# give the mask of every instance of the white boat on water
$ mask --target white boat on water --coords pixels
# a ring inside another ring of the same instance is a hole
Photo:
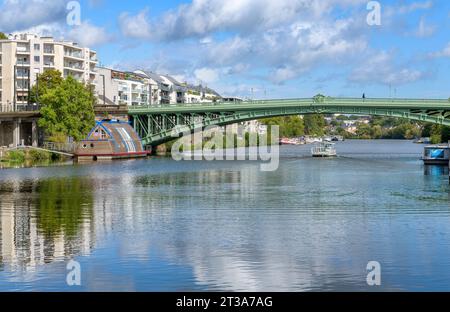
[[[336,149],[334,143],[327,142],[323,142],[314,146],[311,150],[313,158],[314,157],[336,157],[337,155]]]
[[[301,145],[305,143],[297,138],[283,138],[280,140],[280,144],[283,145]]]

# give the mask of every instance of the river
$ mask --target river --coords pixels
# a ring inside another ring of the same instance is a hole
[[[450,290],[450,205],[448,171],[437,167],[424,167],[420,159],[424,147],[407,141],[347,141],[337,143],[339,157],[335,159],[314,159],[310,157],[310,146],[281,147],[280,168],[273,172],[261,172],[259,162],[239,161],[175,161],[170,158],[161,158],[51,167],[0,170],[0,291],[330,291],[375,291],[404,290],[413,291]],[[72,258],[81,264],[81,286],[68,286],[66,265]],[[370,287],[366,282],[368,261],[378,261],[381,266],[381,286]]]

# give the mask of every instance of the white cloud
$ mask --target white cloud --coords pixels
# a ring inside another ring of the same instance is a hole
[[[177,9],[168,11],[159,18],[152,21],[148,18],[148,9],[139,12],[135,17],[125,12],[120,16],[119,21],[123,34],[134,38],[157,38],[163,40],[171,40],[184,39],[190,37],[202,37],[218,31],[232,31],[240,33],[248,33],[252,31],[267,29],[296,21],[300,19],[318,20],[329,12],[337,5],[352,5],[365,4],[366,0],[279,0],[275,1],[269,0],[193,0],[192,3],[180,5]]]
[[[0,30],[10,33],[31,33],[43,36],[52,36],[58,39],[67,39],[75,41],[84,46],[93,47],[109,42],[113,37],[106,32],[105,28],[98,27],[86,21],[82,22],[80,26],[70,26],[66,24],[66,0],[5,0],[0,8]],[[101,1],[96,0],[91,3],[99,5]]]
[[[218,84],[224,75],[235,75],[242,79],[264,79],[276,84],[280,84],[300,77],[316,69],[328,67],[332,72],[335,66],[345,66],[351,69],[364,58],[376,52],[369,49],[369,32],[366,22],[366,0],[194,0],[190,3],[181,5],[158,16],[151,17],[146,9],[134,15],[127,13],[120,14],[119,25],[125,37],[148,40],[158,43],[162,47],[176,47],[181,44],[184,49],[178,53],[184,56],[188,60],[183,66],[183,75]],[[378,72],[374,74],[357,65],[354,78],[349,78],[354,82],[403,84],[421,79],[424,75],[421,71],[396,65],[392,57],[382,52],[382,57],[376,58],[368,64]],[[419,10],[425,10],[433,7],[433,1],[418,1],[404,5],[386,6],[382,13],[389,15],[386,21],[395,20],[395,16],[404,15]],[[424,18],[420,21],[418,29],[408,32],[417,36],[426,37],[434,34],[435,28],[427,24]],[[388,22],[382,30],[392,30],[393,23]]]
[[[55,23],[47,23],[35,26],[25,29],[16,29],[18,30],[12,32],[13,34],[20,33],[26,33],[35,34],[41,36],[53,36],[56,38],[63,38],[65,33],[65,29],[64,26],[57,22],[53,22]]]
[[[131,38],[148,39],[152,38],[151,26],[147,16],[148,14],[148,9],[145,9],[137,15],[133,16],[126,12],[122,13],[119,17],[119,26],[123,35]]]
[[[445,57],[450,57],[450,43],[448,43],[448,44],[443,50],[433,53],[430,54],[430,57],[434,58]]]
[[[93,47],[101,45],[111,41],[113,37],[110,33],[109,35],[104,28],[95,26],[88,22],[83,22],[81,25],[70,28],[67,34],[67,38],[75,41],[79,43],[80,45],[88,47]]]
[[[202,82],[208,84],[216,82],[219,78],[219,74],[218,70],[210,68],[201,68],[194,71],[195,78]]]
[[[65,20],[66,12],[66,0],[54,0],[50,1],[46,0],[4,0],[3,3],[0,7],[0,29],[5,32],[13,32],[21,29],[25,29],[45,24],[49,24]]]
[[[397,11],[401,14],[406,14],[419,10],[424,10],[431,9],[433,6],[433,1],[429,0],[427,1],[421,1],[413,2],[409,4],[400,6]]]
[[[379,53],[375,53],[359,66],[355,68],[349,77],[349,82],[360,83],[377,83],[389,85],[400,85],[414,82],[424,78],[425,75],[422,71],[408,68],[404,66],[400,66],[393,64],[393,58],[392,53],[384,51]]]
[[[332,23],[327,21],[294,23],[288,27],[282,27],[269,30],[262,34],[257,33],[245,38],[238,36],[213,45],[206,52],[207,56],[205,60],[209,65],[222,66],[233,66],[240,63],[247,63],[247,69],[252,69],[251,63],[253,67],[266,68],[271,72],[268,79],[275,83],[282,83],[287,80],[296,78],[317,65],[346,63],[355,60],[351,57],[364,53],[368,45],[365,38],[353,30],[358,24],[352,20],[340,20]]]

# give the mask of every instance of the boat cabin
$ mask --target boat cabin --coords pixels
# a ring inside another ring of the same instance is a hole
[[[429,145],[431,146],[426,146],[424,149],[424,153],[423,160],[426,165],[440,165],[447,166],[449,165],[450,153],[450,146],[448,145]]]
[[[136,132],[130,124],[126,122],[115,120],[103,120],[96,123],[95,127],[91,131],[85,140],[82,140],[77,146],[75,154],[79,161],[89,161],[106,160],[122,158],[128,158],[145,157],[150,153],[144,149],[140,138]]]

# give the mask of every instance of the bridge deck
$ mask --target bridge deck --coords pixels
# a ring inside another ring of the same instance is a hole
[[[428,99],[366,99],[344,98],[327,98],[316,100],[309,98],[305,99],[289,99],[234,102],[202,103],[182,104],[151,106],[129,107],[129,115],[173,113],[188,113],[234,111],[242,111],[277,108],[284,107],[286,108],[303,106],[304,107],[350,107],[373,108],[406,109],[435,110],[450,110],[450,100]]]

